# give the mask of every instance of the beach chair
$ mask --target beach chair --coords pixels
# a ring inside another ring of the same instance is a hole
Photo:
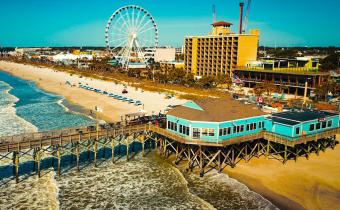
[[[274,99],[278,99],[279,97],[278,93],[274,93],[273,97]]]
[[[283,93],[280,98],[281,100],[285,100],[285,96],[287,96]]]

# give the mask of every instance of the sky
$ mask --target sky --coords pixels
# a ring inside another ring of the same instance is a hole
[[[112,13],[120,7],[131,4],[138,5],[149,11],[158,25],[160,45],[178,47],[183,44],[184,36],[191,35],[204,35],[210,32],[212,20],[212,4],[216,5],[216,12],[217,20],[222,20],[234,23],[232,30],[237,31],[239,13],[238,0],[173,0],[169,1],[159,0],[55,0],[36,0],[32,1],[22,0],[0,0],[0,46],[24,47],[37,46],[105,46],[104,31],[107,22]],[[249,16],[248,29],[253,28],[261,29],[260,41],[260,45],[288,47],[297,46],[340,46],[340,0],[252,0]]]

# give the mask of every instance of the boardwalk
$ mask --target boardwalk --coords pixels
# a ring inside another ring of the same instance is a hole
[[[61,176],[61,156],[66,155],[71,155],[76,157],[77,169],[79,172],[79,157],[82,152],[89,152],[93,153],[93,161],[96,166],[97,158],[97,151],[101,149],[111,149],[111,154],[112,162],[115,163],[115,149],[118,145],[126,147],[126,160],[129,162],[131,150],[130,145],[134,143],[141,144],[141,151],[143,155],[146,155],[144,150],[146,143],[150,149],[154,146],[159,148],[159,152],[166,157],[174,155],[176,164],[183,160],[187,161],[187,169],[192,169],[196,166],[199,166],[202,175],[211,168],[216,168],[220,170],[227,166],[235,167],[238,162],[242,160],[247,161],[254,157],[264,156],[277,159],[284,163],[291,159],[297,160],[298,157],[304,157],[308,158],[311,153],[319,154],[319,151],[323,151],[328,147],[334,148],[337,143],[335,136],[340,132],[340,128],[325,131],[314,135],[304,136],[298,139],[278,135],[267,131],[263,131],[253,134],[237,137],[220,142],[207,142],[200,140],[193,140],[172,133],[162,128],[156,126],[150,123],[145,123],[147,124],[110,126],[110,125],[81,127],[68,129],[26,134],[4,137],[0,137],[0,160],[7,159],[11,160],[17,182],[19,181],[19,174],[20,158],[25,156],[25,160],[30,159],[37,164],[37,173],[40,177],[40,163],[44,153],[49,153],[50,156],[58,160],[58,175]]]

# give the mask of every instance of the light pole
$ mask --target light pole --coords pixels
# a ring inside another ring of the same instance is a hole
[[[308,77],[305,82],[304,97],[303,101],[303,105],[306,105],[307,98],[308,86],[308,82],[311,78]]]

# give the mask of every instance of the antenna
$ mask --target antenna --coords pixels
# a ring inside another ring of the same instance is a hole
[[[214,24],[216,21],[216,8],[214,3],[212,6],[212,20]]]
[[[244,25],[243,32],[245,33],[247,29],[248,23],[249,15],[251,4],[251,0],[248,0],[247,4],[245,17],[244,20]]]

